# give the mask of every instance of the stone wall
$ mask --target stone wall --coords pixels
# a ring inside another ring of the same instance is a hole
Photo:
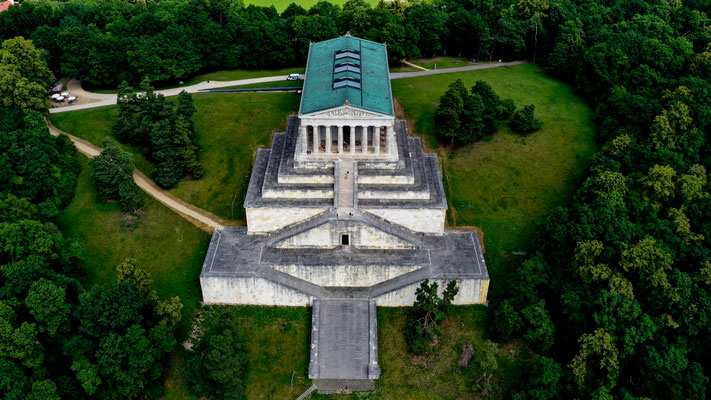
[[[302,175],[293,175],[279,174],[277,177],[278,183],[283,184],[334,184],[334,178],[333,174],[327,175],[308,174]]]
[[[274,231],[291,224],[299,222],[325,211],[325,208],[281,208],[262,207],[258,208],[246,208],[246,215],[248,230],[249,233],[264,233]]]
[[[415,266],[376,266],[372,265],[366,266],[319,266],[289,265],[287,266],[274,266],[274,269],[321,286],[344,286],[367,287],[396,277],[420,268]]]
[[[398,199],[402,200],[417,199],[421,199],[425,200],[430,198],[430,193],[426,190],[416,191],[412,190],[402,191],[404,190],[397,191],[375,190],[359,190],[358,195],[358,199]]]
[[[262,192],[262,198],[289,199],[332,199],[334,196],[334,189],[314,189],[310,190],[296,189],[267,189]]]
[[[457,280],[457,284],[459,291],[452,303],[458,305],[486,304],[489,280],[471,279],[465,280]],[[377,306],[397,307],[413,305],[416,299],[415,294],[415,290],[420,286],[419,282],[383,295],[376,297]],[[430,279],[431,282],[437,282],[439,286],[438,291],[440,296],[449,282],[449,280]]]
[[[412,243],[363,223],[348,221],[331,221],[323,225],[308,230],[299,234],[286,239],[277,246],[281,248],[301,248],[305,247],[332,248],[340,245],[340,235],[345,234],[350,234],[350,245],[358,246],[359,248],[390,249],[401,249],[415,247]]]
[[[280,305],[285,306],[310,306],[313,297],[279,284],[261,278],[251,277],[200,277],[204,303],[216,304]]]
[[[444,226],[446,209],[389,209],[364,209],[362,210],[371,213],[391,222],[395,223],[417,232],[440,234],[444,234]]]
[[[393,185],[414,184],[414,177],[405,175],[365,175],[359,174],[358,179],[358,185],[372,184]]]

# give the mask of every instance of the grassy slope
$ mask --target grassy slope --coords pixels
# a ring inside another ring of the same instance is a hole
[[[454,225],[474,225],[483,228],[489,268],[492,279],[490,298],[500,295],[508,281],[507,272],[513,264],[510,251],[528,251],[535,225],[548,211],[569,201],[590,158],[596,150],[592,113],[581,98],[576,96],[568,86],[537,73],[535,65],[523,65],[510,68],[500,68],[393,81],[394,96],[398,99],[408,119],[413,122],[415,132],[424,136],[427,144],[432,148],[439,147],[433,134],[434,114],[439,98],[446,90],[449,83],[460,77],[469,88],[478,80],[486,80],[501,97],[514,99],[517,105],[535,104],[537,117],[544,121],[543,129],[527,137],[521,137],[510,132],[506,124],[490,139],[441,155],[450,207],[449,222]]]
[[[81,242],[84,246],[85,274],[87,286],[95,284],[108,285],[116,281],[115,266],[127,257],[134,257],[141,268],[149,272],[153,277],[156,290],[161,298],[179,296],[183,303],[182,319],[177,328],[177,340],[184,341],[192,325],[192,315],[201,300],[198,278],[210,236],[197,228],[148,196],[144,196],[143,215],[136,229],[121,227],[122,213],[115,202],[105,202],[98,198],[85,157],[80,156],[82,167],[75,199],[59,216],[59,225],[64,234]],[[182,350],[178,350],[171,358],[168,374],[171,390],[181,393],[186,393],[185,383],[181,373],[183,363]]]
[[[193,116],[203,149],[200,158],[206,171],[205,178],[195,181],[182,180],[171,192],[182,199],[226,219],[241,219],[245,216],[242,206],[252,167],[255,147],[269,145],[274,131],[286,129],[287,113],[298,110],[299,97],[293,93],[207,93],[193,95],[198,112]],[[52,121],[60,129],[99,145],[103,137],[112,135],[110,125],[116,114],[116,106],[51,115]],[[153,167],[136,147],[124,146],[134,153],[137,167],[150,176]]]
[[[79,240],[84,245],[86,285],[110,285],[116,280],[115,266],[128,256],[137,259],[139,265],[153,276],[160,298],[179,296],[184,304],[182,320],[177,331],[178,342],[184,341],[191,328],[193,314],[201,299],[198,277],[209,240],[209,236],[148,196],[144,196],[145,204],[141,221],[136,229],[121,227],[122,213],[115,202],[105,202],[97,197],[86,160],[81,156],[82,172],[79,179],[76,197],[70,206],[60,214],[59,225],[66,236]],[[244,379],[248,398],[295,398],[311,384],[306,379],[308,366],[310,331],[310,312],[309,308],[240,307],[240,323],[245,333],[250,354],[250,368]],[[166,384],[168,388],[166,399],[198,398],[190,394],[185,378],[185,363],[190,354],[179,345],[171,357]],[[294,386],[289,386],[292,372],[295,373]]]
[[[240,326],[244,334],[249,354],[249,365],[243,380],[245,387],[245,399],[293,399],[305,391],[311,384],[307,377],[310,352],[311,309],[306,307],[266,307],[244,306],[206,306],[201,311],[201,328],[212,327],[219,320],[230,321],[229,316],[238,316],[234,321]]]
[[[464,57],[440,56],[433,58],[424,58],[420,59],[410,60],[409,61],[415,64],[428,69],[435,69],[435,63],[436,65],[436,69],[459,67],[473,65],[468,58]]]
[[[450,317],[446,320],[436,355],[426,366],[417,365],[413,363],[404,335],[408,309],[400,308],[378,308],[378,328],[379,358],[383,375],[378,386],[384,399],[455,399],[472,397],[472,383],[485,372],[478,367],[478,362],[484,342],[488,338],[487,323],[487,308],[480,306],[454,306]],[[494,374],[493,385],[495,389],[490,398],[509,398],[511,394],[506,391],[517,381],[522,354],[501,351],[498,359],[499,367]],[[477,352],[468,367],[462,369],[457,366],[462,344],[468,340]]]

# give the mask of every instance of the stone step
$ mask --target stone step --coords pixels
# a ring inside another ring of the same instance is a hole
[[[309,378],[319,380],[371,380],[379,377],[379,370],[377,360],[377,322],[375,314],[375,303],[365,299],[341,299],[321,298],[317,306],[315,301],[312,331],[312,349],[317,349],[315,354],[312,350],[312,360],[309,370]],[[315,313],[319,313],[317,321]]]

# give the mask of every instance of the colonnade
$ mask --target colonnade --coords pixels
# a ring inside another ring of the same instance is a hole
[[[363,126],[352,124],[337,125],[300,125],[299,132],[302,146],[301,150],[302,154],[330,154],[373,155],[388,154],[391,143],[395,140],[393,125],[373,126]]]

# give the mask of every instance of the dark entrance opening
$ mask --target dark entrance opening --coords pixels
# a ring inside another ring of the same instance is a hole
[[[349,149],[349,148],[351,144],[351,128],[348,126],[344,126],[343,129],[343,138],[344,144],[343,142],[344,151]]]
[[[349,245],[349,235],[347,234],[342,234],[341,237],[341,245]]]

